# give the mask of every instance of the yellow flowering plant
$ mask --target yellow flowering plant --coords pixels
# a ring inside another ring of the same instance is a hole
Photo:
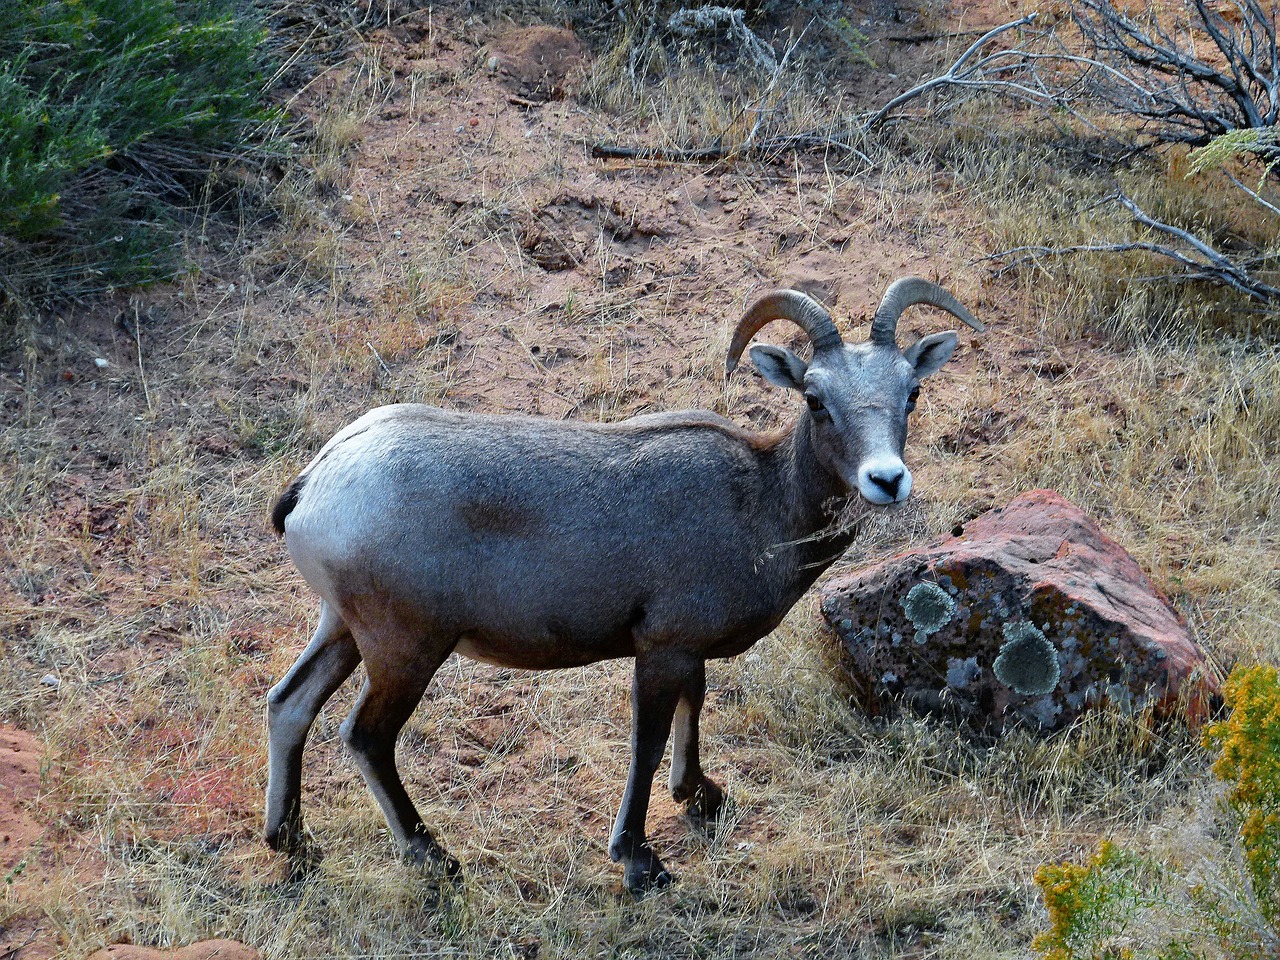
[[[1233,784],[1226,801],[1240,820],[1239,834],[1246,868],[1259,911],[1274,926],[1280,923],[1280,669],[1269,664],[1233,670],[1223,694],[1231,711],[1227,719],[1206,729],[1205,742],[1220,751],[1213,770],[1220,779]]]
[[[1211,886],[1191,883],[1172,869],[1105,841],[1087,864],[1044,864],[1034,875],[1049,916],[1049,928],[1033,942],[1046,960],[1203,960],[1214,957],[1248,960],[1280,953],[1280,669],[1269,664],[1234,669],[1223,691],[1230,714],[1205,730],[1204,746],[1217,751],[1213,772],[1230,786],[1225,803],[1239,826],[1237,834],[1245,875],[1240,882]],[[1182,933],[1171,937],[1174,926]]]

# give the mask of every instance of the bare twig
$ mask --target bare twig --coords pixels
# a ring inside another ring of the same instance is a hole
[[[1083,253],[1120,253],[1138,251],[1152,253],[1180,264],[1186,268],[1183,272],[1146,278],[1178,282],[1195,280],[1219,283],[1266,304],[1280,304],[1280,288],[1267,284],[1250,273],[1247,266],[1222,254],[1202,239],[1187,231],[1151,217],[1124,193],[1116,193],[1109,199],[1123,206],[1138,224],[1177,240],[1186,246],[1181,248],[1151,241],[1142,240],[1062,246],[1034,245],[1013,248],[981,258],[975,262],[1007,260],[994,274],[998,276],[1025,264],[1034,263],[1045,257],[1059,257]]]
[[[1242,182],[1230,172],[1223,170],[1226,175],[1236,186],[1247,194],[1254,200],[1272,213],[1280,216],[1280,208],[1264,198],[1256,191],[1252,189]]]
[[[394,376],[374,346],[371,342],[366,342],[366,345],[388,378],[394,380]]]
[[[1061,65],[1081,69],[1075,75],[1065,74],[1061,81],[1114,115],[1138,121],[1145,143],[1185,143],[1197,146],[1232,130],[1272,127],[1280,120],[1280,80],[1274,6],[1269,11],[1260,0],[1237,0],[1229,5],[1230,20],[1222,4],[1211,6],[1200,0],[1184,0],[1181,11],[1164,9],[1135,16],[1118,10],[1111,0],[1071,0],[1071,21],[1087,54]],[[1255,151],[1260,156],[1274,156],[1274,144],[1259,144]]]
[[[1025,85],[992,78],[991,68],[1007,66],[1007,62],[1001,62],[1010,51],[1001,51],[970,63],[971,59],[995,38],[1011,30],[1034,23],[1038,14],[1032,13],[1017,20],[1009,22],[987,31],[971,44],[946,72],[923,82],[895,97],[863,121],[862,130],[870,132],[880,125],[898,108],[934,90],[947,86],[971,86],[979,85],[985,89],[998,89],[1040,100],[1050,99],[1046,92],[1035,90]]]
[[[771,160],[784,153],[819,150],[830,150],[844,153],[868,164],[873,163],[866,154],[838,138],[815,133],[770,137],[752,142],[686,149],[661,147],[625,147],[607,144],[595,144],[591,146],[591,156],[601,159],[631,159],[660,162],[686,162],[709,161],[733,158],[750,158]]]

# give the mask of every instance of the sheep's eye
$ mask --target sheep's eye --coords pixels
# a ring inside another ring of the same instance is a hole
[[[907,401],[906,408],[908,412],[914,411],[919,398],[920,390],[919,386],[917,386],[912,388],[908,396]]]
[[[820,412],[825,409],[823,404],[819,398],[812,394],[805,394],[805,399],[809,410],[813,412]]]

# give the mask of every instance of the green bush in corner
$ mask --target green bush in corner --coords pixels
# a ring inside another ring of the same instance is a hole
[[[1230,786],[1224,803],[1236,833],[1234,846],[1223,850],[1219,863],[1197,865],[1198,883],[1173,868],[1103,841],[1097,854],[1086,864],[1063,863],[1042,865],[1035,877],[1049,915],[1049,929],[1036,938],[1035,946],[1046,960],[1206,960],[1218,957],[1241,960],[1280,955],[1280,669],[1268,664],[1233,669],[1224,690],[1229,716],[1205,730],[1205,744],[1218,750],[1213,772]]]
[[[173,271],[174,214],[200,190],[212,165],[260,138],[272,115],[262,104],[267,77],[262,28],[247,6],[227,0],[9,0],[0,3],[0,271],[11,292],[129,284],[158,279]]]

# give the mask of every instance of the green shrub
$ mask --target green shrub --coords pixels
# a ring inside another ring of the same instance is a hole
[[[1192,883],[1172,869],[1103,841],[1098,852],[1085,866],[1069,863],[1041,866],[1035,877],[1049,914],[1050,928],[1034,941],[1047,960],[1125,960],[1142,957],[1169,960],[1224,956],[1237,960],[1274,955],[1280,950],[1280,669],[1266,665],[1234,669],[1224,690],[1230,716],[1206,730],[1205,744],[1220,750],[1213,771],[1231,786],[1225,802],[1237,826],[1244,876],[1240,878],[1232,851],[1226,850],[1215,871],[1226,882]]]
[[[1067,863],[1043,866],[1036,871],[1035,880],[1041,891],[1050,919],[1050,929],[1036,938],[1034,946],[1042,951],[1046,960],[1117,960],[1133,957],[1131,928],[1143,911],[1160,906],[1158,868],[1134,854],[1105,841],[1087,865]]]
[[[10,0],[0,18],[0,266],[12,293],[59,287],[147,282],[173,270],[174,215],[202,186],[213,164],[260,138],[273,114],[261,105],[267,74],[262,45],[264,31],[248,6],[224,0]]]
[[[1261,913],[1274,926],[1280,927],[1280,671],[1272,665],[1233,670],[1224,692],[1231,713],[1228,719],[1207,729],[1206,742],[1221,748],[1213,772],[1233,786],[1226,800],[1240,821],[1240,838],[1245,867]]]

